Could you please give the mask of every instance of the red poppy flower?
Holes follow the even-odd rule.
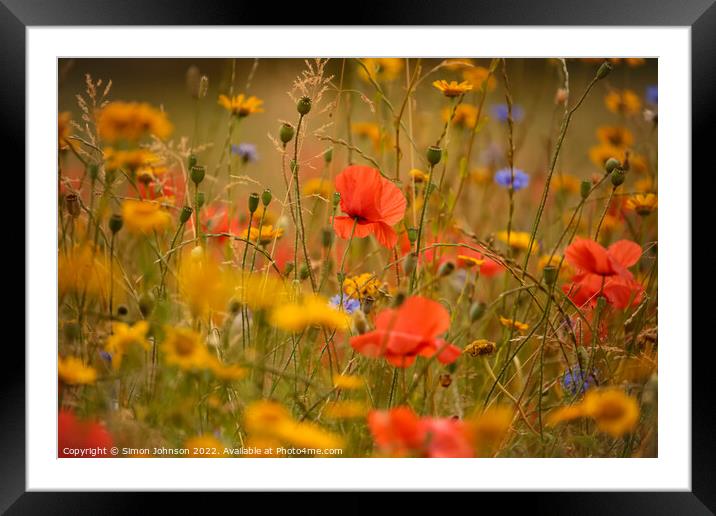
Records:
[[[595,305],[598,295],[603,295],[612,306],[623,309],[632,304],[640,302],[643,292],[642,286],[636,281],[628,268],[637,263],[643,253],[640,246],[634,242],[626,240],[621,240],[605,248],[593,240],[578,239],[565,250],[565,260],[577,270],[570,284],[565,285],[563,289],[577,306]]]
[[[413,456],[437,458],[447,458],[470,457],[474,456],[474,451],[471,445],[466,426],[462,421],[448,418],[420,418],[408,407],[397,407],[387,411],[372,411],[368,414],[367,421],[375,443],[383,452],[395,456]]]
[[[80,421],[71,410],[61,410],[58,417],[58,451],[59,457],[77,457],[80,450],[86,450],[83,457],[110,457],[109,449],[113,446],[113,438],[103,424],[95,421]]]
[[[352,337],[349,344],[360,353],[370,357],[385,357],[388,362],[397,367],[407,367],[415,361],[416,356],[430,357],[438,353],[437,359],[444,364],[452,363],[458,358],[461,352],[459,348],[437,337],[446,331],[450,324],[450,316],[446,309],[439,303],[420,296],[414,296],[406,299],[398,309],[385,309],[378,314],[375,321],[375,331]]]
[[[406,199],[398,187],[388,180],[382,177],[378,170],[367,166],[351,165],[344,169],[336,178],[336,190],[341,194],[340,207],[346,215],[335,217],[334,226],[337,235],[344,239],[350,239],[352,231],[355,237],[362,238],[372,234],[383,247],[393,247],[397,242],[397,233],[392,227],[403,218],[406,206]]]

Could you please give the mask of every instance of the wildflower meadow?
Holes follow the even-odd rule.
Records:
[[[658,325],[657,63],[655,59],[349,58],[315,59],[60,59],[58,63],[58,452],[61,457],[417,457],[657,457]]]

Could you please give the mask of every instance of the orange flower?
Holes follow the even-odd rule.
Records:
[[[336,178],[336,189],[341,195],[340,204],[342,211],[347,215],[334,217],[334,228],[338,236],[344,239],[349,239],[353,236],[360,238],[373,234],[380,244],[389,248],[394,246],[397,242],[397,234],[392,226],[399,222],[403,217],[406,209],[406,200],[398,187],[380,175],[379,171],[371,167],[356,165],[352,165],[343,170]]]
[[[416,356],[430,357],[436,354],[439,361],[445,364],[453,363],[461,354],[461,349],[437,337],[446,331],[450,324],[450,316],[447,310],[438,302],[419,296],[408,297],[398,309],[384,309],[376,316],[376,327],[374,331],[352,337],[349,344],[360,353],[370,357],[385,357],[388,362],[397,367],[409,367],[415,360]]]
[[[394,456],[408,456],[438,458],[449,458],[474,457],[474,451],[469,438],[469,428],[463,421],[447,418],[420,418],[408,407],[402,406],[386,411],[371,411],[368,415],[367,422],[376,445],[384,453]]]
[[[628,90],[615,90],[609,93],[605,98],[605,105],[612,113],[631,115],[638,114],[642,105],[641,100],[635,92],[627,89]]]

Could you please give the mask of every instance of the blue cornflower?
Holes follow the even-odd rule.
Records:
[[[360,308],[360,302],[354,298],[344,295],[343,298],[343,309],[347,314],[351,314]],[[329,305],[336,309],[339,308],[341,295],[337,294],[330,298]]]
[[[494,176],[494,181],[499,185],[508,189],[512,185],[513,189],[516,191],[526,188],[529,183],[529,175],[520,169],[514,169],[514,183],[512,183],[512,171],[508,168],[504,168],[497,171]]]
[[[645,97],[646,101],[650,104],[657,105],[658,103],[658,85],[650,85],[646,87]]]
[[[232,144],[231,148],[231,152],[236,155],[245,163],[249,163],[257,161],[259,158],[257,150],[256,145],[249,143],[243,143],[236,145]]]
[[[100,350],[99,353],[100,357],[106,361],[111,363],[112,359],[112,355],[108,352],[103,350]]]
[[[492,112],[494,117],[498,120],[502,122],[507,122],[509,110],[507,104],[497,104],[492,107]],[[524,117],[524,111],[521,106],[517,105],[512,105],[512,117],[514,122],[520,122]]]
[[[566,391],[568,391],[571,395],[582,394],[589,388],[595,384],[596,380],[593,374],[589,374],[586,378],[584,374],[578,366],[576,366],[570,370],[566,370],[562,379],[562,384]]]

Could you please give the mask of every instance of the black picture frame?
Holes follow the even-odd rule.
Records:
[[[159,0],[0,0],[0,51],[3,74],[0,84],[0,106],[6,134],[3,143],[5,159],[17,159],[14,170],[24,170],[25,128],[26,98],[25,91],[26,27],[44,25],[219,25],[248,23],[331,25],[349,20],[353,25],[466,25],[691,26],[692,118],[692,168],[714,170],[709,154],[715,140],[716,87],[716,0],[649,1],[645,0],[465,0],[442,2],[399,0],[389,4],[374,2],[341,6],[319,1],[290,7],[271,2]],[[716,509],[716,491],[712,473],[716,470],[713,407],[710,391],[711,362],[708,355],[714,340],[699,343],[694,337],[692,351],[692,492],[509,493],[509,513],[520,508],[539,514],[713,514]],[[121,513],[143,507],[151,495],[136,493],[25,493],[25,351],[16,341],[4,345],[0,398],[0,512],[11,514],[94,514]],[[181,514],[190,511],[192,503],[183,494],[156,494],[167,513],[173,506],[181,507]],[[353,512],[363,512],[372,506],[371,498],[349,493],[339,503]],[[423,496],[413,496],[403,510],[424,505]],[[15,182],[24,192],[13,192],[12,197],[25,200],[24,182]],[[300,507],[302,495],[294,494],[288,502]],[[480,506],[499,495],[481,494]],[[346,12],[351,9],[350,18],[343,15],[328,19],[332,13]],[[692,269],[696,267],[705,257],[693,256]],[[682,176],[692,171],[668,171]],[[445,511],[458,500],[450,498]],[[253,496],[242,504],[256,504]],[[701,263],[707,271],[714,266]]]

